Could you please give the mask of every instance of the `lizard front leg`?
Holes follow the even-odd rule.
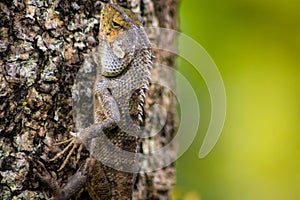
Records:
[[[73,137],[64,141],[53,144],[53,146],[59,146],[64,144],[68,144],[62,151],[58,153],[52,158],[48,161],[53,161],[57,159],[63,155],[68,152],[67,156],[64,160],[58,171],[61,171],[65,166],[70,158],[77,148],[78,148],[76,159],[78,161],[80,158],[80,154],[82,150],[82,143],[89,149],[91,140],[96,137],[104,131],[109,130],[116,127],[117,123],[120,119],[120,116],[117,104],[109,91],[104,81],[99,81],[96,86],[95,91],[95,104],[96,110],[100,108],[106,111],[107,115],[105,119],[100,122],[97,115],[97,110],[95,114],[96,119],[94,124],[86,128],[78,133],[70,133]]]

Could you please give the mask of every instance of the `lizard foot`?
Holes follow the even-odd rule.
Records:
[[[52,196],[51,200],[65,200],[69,199],[77,192],[83,187],[85,186],[86,180],[94,165],[96,160],[92,158],[88,158],[82,166],[80,166],[79,170],[70,178],[66,185],[62,188],[59,186],[55,173],[51,174],[48,171],[43,163],[37,160],[33,160],[33,158],[29,156],[29,160],[32,162],[37,173],[36,173],[39,178],[43,183],[47,185],[52,192]]]
[[[34,167],[35,173],[40,180],[49,187],[50,190],[54,192],[54,196],[59,196],[58,194],[62,193],[61,192],[61,190],[57,181],[55,177],[56,177],[55,174],[50,174],[43,163],[38,160],[34,160],[33,158],[29,156],[28,159],[30,160]],[[54,199],[56,199],[55,197]]]
[[[66,158],[64,160],[62,164],[58,170],[59,171],[61,171],[65,166],[71,157],[73,153],[78,148],[76,159],[76,163],[79,161],[82,149],[83,149],[83,147],[82,143],[79,143],[75,137],[71,137],[70,139],[64,140],[64,141],[53,144],[54,146],[58,146],[62,145],[67,144],[67,145],[62,151],[58,153],[52,158],[48,161],[54,161],[62,156],[68,151],[69,151]],[[70,152],[69,150],[70,148]]]

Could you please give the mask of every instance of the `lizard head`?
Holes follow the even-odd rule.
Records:
[[[126,31],[142,26],[142,22],[141,18],[130,10],[119,6],[117,5],[106,3],[103,7],[101,11],[100,22],[101,22],[100,27],[100,36],[103,37],[110,43],[114,42],[114,41],[118,35],[119,36]]]
[[[100,51],[101,68],[103,76],[112,77],[116,76],[122,73],[129,65],[134,58],[136,53],[141,49],[150,47],[150,43],[146,33],[142,25],[142,21],[140,17],[136,14],[130,10],[116,5],[107,3],[103,5],[101,12],[100,19],[100,29],[99,31]]]

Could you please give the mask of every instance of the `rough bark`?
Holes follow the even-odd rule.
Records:
[[[72,108],[72,88],[78,71],[86,55],[92,51],[98,44],[97,37],[99,25],[99,13],[102,5],[93,0],[59,1],[20,0],[18,1],[0,2],[0,159],[0,199],[43,199],[49,195],[49,191],[39,180],[35,175],[33,163],[28,160],[29,156],[44,163],[46,167],[63,185],[78,168],[84,159],[88,157],[88,152],[84,150],[77,164],[75,154],[67,166],[60,172],[56,172],[63,158],[51,162],[47,161],[62,149],[51,146],[54,142],[66,139],[74,128]],[[152,136],[165,117],[166,119],[163,129],[156,135],[144,140],[141,146],[141,152],[147,152],[165,145],[174,137],[176,126],[176,114],[175,101],[170,91],[158,85],[152,84],[149,90],[145,108],[145,122],[147,134]],[[123,1],[119,0],[118,4],[125,6],[141,14],[145,22],[145,26],[160,27],[177,29],[177,0],[133,0]],[[173,164],[155,172],[139,174],[135,188],[134,199],[170,199],[175,176],[175,168]],[[174,66],[175,55],[155,50],[155,63],[159,63],[169,66]],[[161,65],[154,65],[152,72],[152,80],[165,80],[173,84],[175,80],[172,74],[166,74],[162,73]],[[158,31],[149,35],[152,42],[160,42],[167,46],[174,42],[174,35],[160,35]],[[161,116],[161,111],[159,107],[152,106],[154,102],[160,104],[167,112],[167,116]],[[89,199],[88,194],[84,190],[73,198]],[[175,147],[160,158],[175,154]]]

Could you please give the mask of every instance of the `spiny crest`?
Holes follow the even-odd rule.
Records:
[[[101,11],[100,22],[100,36],[105,37],[106,37],[107,41],[109,42],[113,42],[114,38],[119,34],[136,26],[141,26],[142,24],[141,18],[130,10],[119,6],[117,5],[106,3],[103,7]]]

